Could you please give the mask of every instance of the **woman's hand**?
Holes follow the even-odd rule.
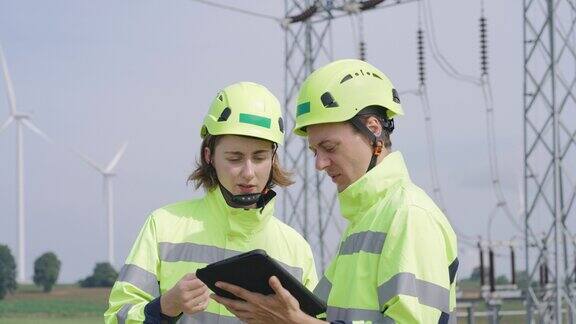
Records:
[[[210,292],[207,286],[203,282],[198,279],[194,273],[188,273],[181,278],[174,286],[163,295],[162,295],[160,300],[162,314],[173,317],[177,316],[181,313],[192,314],[205,310],[208,305],[209,301]]]

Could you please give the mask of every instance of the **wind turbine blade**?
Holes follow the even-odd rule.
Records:
[[[9,103],[10,111],[12,115],[16,114],[16,101],[12,81],[8,69],[8,67],[4,55],[3,49],[0,43],[0,61],[3,74],[6,91],[8,98]]]
[[[90,166],[97,170],[100,173],[104,174],[105,172],[102,168],[91,159],[89,158],[85,155],[74,149],[70,149],[71,151],[86,163]]]
[[[27,119],[21,119],[22,123],[28,127],[31,130],[43,138],[43,139],[52,144],[54,144],[54,141],[42,131],[34,124],[29,120]]]
[[[7,120],[1,125],[3,126],[0,126],[0,133],[11,124],[14,120],[15,119],[11,116],[9,116]]]
[[[123,144],[117,153],[105,169],[106,173],[110,173],[115,167],[123,155],[127,147],[128,143],[129,142],[124,142]]]

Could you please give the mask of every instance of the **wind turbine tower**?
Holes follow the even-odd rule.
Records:
[[[23,142],[23,128],[26,127],[50,143],[54,142],[33,123],[29,114],[23,113],[18,111],[13,86],[2,47],[0,43],[0,62],[10,110],[8,119],[0,126],[0,133],[6,129],[10,124],[15,123],[16,127],[16,170],[17,182],[16,186],[17,198],[18,234],[18,260],[17,264],[18,278],[18,282],[25,282],[26,278],[26,259],[25,255],[26,251],[25,228],[25,203],[24,199],[25,195],[24,186],[24,165]]]
[[[121,147],[114,157],[105,168],[103,168],[85,155],[77,151],[76,154],[89,165],[99,172],[103,177],[104,196],[107,214],[108,257],[108,261],[113,267],[115,258],[114,251],[114,229],[113,188],[113,179],[116,174],[114,170],[116,166],[122,157],[127,147],[127,141]]]

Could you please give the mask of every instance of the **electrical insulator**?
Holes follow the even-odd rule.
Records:
[[[480,53],[481,73],[483,76],[488,74],[488,66],[487,43],[487,19],[483,16],[481,17],[480,18]]]
[[[549,283],[549,273],[547,263],[545,260],[544,265],[544,283],[547,284]]]
[[[485,275],[484,271],[485,269],[484,264],[484,260],[483,251],[480,243],[478,243],[479,254],[480,262],[480,279],[481,287],[484,286],[485,282]]]
[[[495,276],[494,257],[494,253],[492,249],[493,248],[489,248],[489,277],[490,287],[490,291],[493,292],[495,291]]]
[[[425,68],[424,45],[424,34],[422,29],[418,29],[417,32],[417,52],[418,68],[418,72],[419,82],[421,86],[425,84],[426,80]]]
[[[510,249],[511,267],[511,278],[512,284],[516,284],[516,280],[515,265],[515,253],[514,249],[512,245],[510,245]]]
[[[370,9],[383,2],[385,1],[383,0],[368,0],[366,1],[360,2],[360,6],[361,10],[366,10]]]
[[[302,22],[307,20],[310,18],[317,12],[318,8],[318,5],[315,1],[314,4],[311,6],[305,9],[304,11],[297,15],[293,16],[287,18],[287,22],[291,24],[291,23]]]
[[[366,59],[366,46],[364,41],[360,41],[359,44],[359,48],[360,60],[365,61]]]

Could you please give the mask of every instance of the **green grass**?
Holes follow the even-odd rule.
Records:
[[[18,291],[12,295],[8,295],[5,299],[0,301],[0,324],[34,324],[38,323],[53,324],[90,324],[103,323],[103,314],[106,309],[110,289],[100,288],[81,288],[76,285],[57,285],[52,292],[47,294],[42,292],[40,288],[30,285],[20,285]],[[522,301],[506,301],[502,306],[501,310],[524,309]],[[520,323],[524,322],[524,316],[503,316],[500,323],[505,324]],[[469,284],[464,284],[460,286],[466,291],[473,292],[478,290],[477,285]],[[480,324],[489,323],[489,318],[475,317],[475,323]],[[486,311],[485,303],[477,302],[475,311]],[[457,323],[467,323],[466,318],[460,317]]]
[[[43,293],[40,288],[30,285],[21,285],[16,293],[8,296],[0,302],[0,324],[15,323],[38,323],[40,317],[42,323],[103,323],[103,314],[106,309],[109,289],[101,288],[81,288],[76,285],[58,285],[49,293]]]
[[[41,322],[43,324],[103,324],[103,317],[87,317],[65,318],[50,318],[42,317]],[[20,318],[16,317],[14,318],[0,318],[0,324],[35,324],[39,323],[39,318]]]
[[[105,307],[104,305],[95,304],[82,301],[61,299],[57,300],[21,300],[10,302],[4,302],[0,303],[0,317],[4,317],[12,315],[31,314],[60,315],[61,316],[88,315],[96,315],[103,314]]]

